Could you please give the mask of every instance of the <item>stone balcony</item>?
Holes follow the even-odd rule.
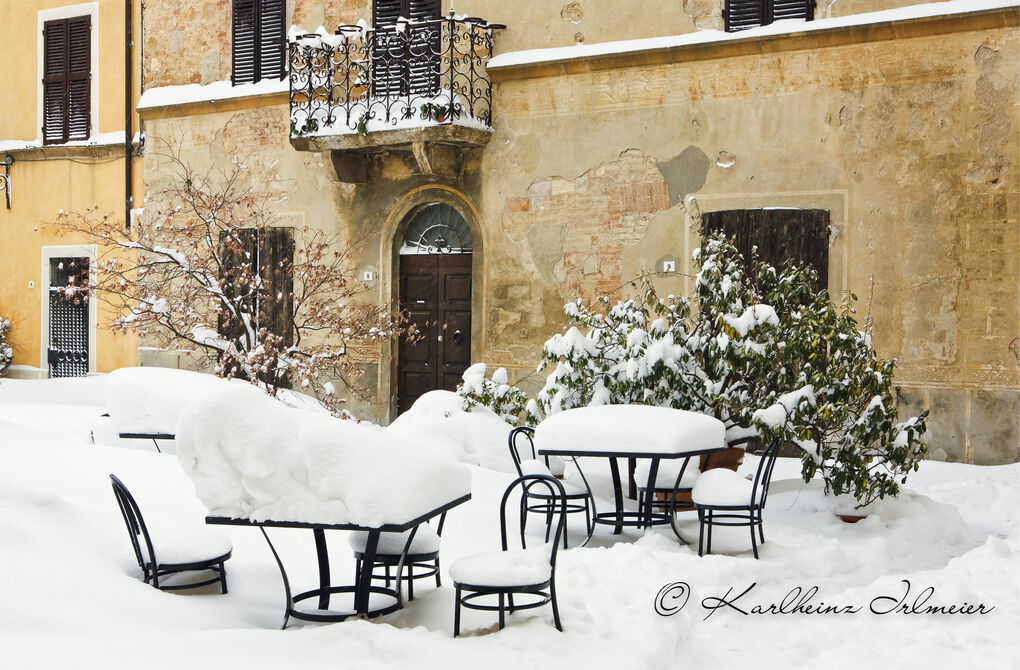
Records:
[[[492,53],[493,34],[504,26],[452,15],[444,19],[402,23],[378,29],[344,25],[332,35],[292,34],[289,45],[291,141],[296,150],[331,152],[339,179],[348,182],[363,182],[369,179],[368,163],[374,153],[410,152],[422,174],[456,173],[466,151],[486,145],[492,131],[492,87],[484,66]]]

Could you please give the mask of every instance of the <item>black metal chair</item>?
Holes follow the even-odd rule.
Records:
[[[112,487],[128,531],[138,564],[142,571],[143,581],[161,590],[180,590],[200,587],[220,582],[222,594],[228,593],[224,562],[232,555],[232,548],[228,540],[221,534],[204,526],[196,528],[193,537],[190,533],[187,542],[173,542],[161,536],[161,543],[155,544],[149,532],[136,501],[127,488],[119,478],[111,474]],[[161,584],[160,580],[166,576],[191,571],[212,571],[216,575],[208,580],[184,584]],[[196,540],[206,545],[200,553],[194,555],[185,547],[195,545]]]
[[[779,447],[779,440],[773,440],[765,450],[756,469],[753,481],[748,480],[729,469],[713,469],[701,474],[692,490],[692,499],[699,516],[699,556],[703,556],[705,552],[711,553],[712,526],[749,526],[753,553],[758,558],[758,538],[764,544],[762,516]]]
[[[555,588],[555,568],[560,536],[565,533],[566,515],[566,497],[562,483],[550,475],[524,475],[512,482],[502,497],[500,508],[501,551],[484,553],[458,559],[450,567],[449,571],[455,587],[455,604],[454,637],[460,634],[461,607],[477,610],[498,612],[499,630],[504,628],[506,614],[551,604],[555,626],[562,633]],[[521,549],[509,550],[507,526],[507,503],[514,490],[520,487],[522,498],[539,485],[547,490],[546,500],[556,508],[553,539],[541,547],[527,549],[523,523],[520,530]],[[527,602],[515,601],[515,596],[525,596]],[[496,596],[497,604],[491,604],[491,596]]]
[[[546,475],[555,477],[563,472],[553,473],[548,456],[544,461],[537,459],[533,440],[534,429],[529,427],[516,427],[509,433],[509,450],[519,476],[532,475]],[[591,536],[593,529],[593,519],[594,501],[585,479],[586,488],[582,488],[568,482],[561,482],[565,497],[567,514],[585,513],[586,536]],[[555,506],[543,487],[535,491],[527,489],[521,500],[521,517],[522,533],[527,521],[527,516],[530,512],[545,516],[547,542],[551,531]],[[568,548],[567,535],[564,531],[563,538],[564,549]],[[525,454],[531,454],[529,459],[521,459],[522,449]]]
[[[406,546],[410,531],[402,533],[380,533],[377,551],[374,561],[372,576],[373,580],[384,580],[387,588],[397,575],[391,573],[391,568],[399,568],[403,553],[407,547],[407,556],[402,558],[406,573],[402,578],[407,580],[409,601],[414,599],[414,580],[435,577],[437,587],[441,587],[440,562],[440,539],[446,516],[443,512],[435,529],[428,523],[423,523],[418,526],[410,545]],[[354,531],[349,537],[349,543],[353,550],[356,561],[356,575],[360,575],[368,536],[368,531]],[[384,574],[379,574],[374,571],[378,567],[384,568]]]
[[[649,503],[653,511],[658,510],[668,514],[675,514],[681,511],[692,511],[696,509],[693,502],[677,501],[678,494],[690,494],[697,479],[701,473],[698,462],[691,463],[691,459],[701,457],[690,457],[682,459],[660,459],[659,466],[653,488],[649,493],[647,485],[649,477],[651,461],[646,459],[640,459],[635,467],[634,480],[638,488],[639,510],[647,514]],[[736,439],[727,442],[727,447],[745,446],[759,439],[756,435]],[[712,455],[705,455],[705,465],[711,461]]]

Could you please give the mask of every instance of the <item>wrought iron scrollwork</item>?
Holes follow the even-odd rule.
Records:
[[[492,54],[494,32],[505,27],[472,17],[453,17],[422,21],[400,21],[394,25],[375,28],[342,24],[333,35],[305,34],[292,39],[289,46],[291,131],[293,136],[325,134],[365,133],[375,130],[457,123],[490,128],[492,117],[491,99],[492,87],[484,66]]]
[[[441,203],[431,203],[417,213],[405,232],[401,254],[454,254],[471,253],[473,248],[473,235],[464,217],[451,206]]]

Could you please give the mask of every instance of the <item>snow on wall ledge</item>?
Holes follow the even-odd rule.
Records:
[[[488,62],[487,67],[490,71],[522,65],[588,58],[605,55],[637,52],[789,34],[813,32],[847,27],[969,13],[1020,6],[1020,0],[950,0],[948,1],[907,6],[900,8],[810,21],[796,20],[781,20],[765,26],[736,32],[726,32],[715,30],[703,30],[680,35],[518,51],[497,55]]]
[[[196,493],[212,516],[330,524],[353,523],[368,527],[404,523],[470,492],[471,474],[462,464],[437,461],[431,454],[377,428],[286,407],[255,388],[231,385],[188,407],[177,425],[178,459],[195,486]]]
[[[201,102],[212,102],[220,100],[281,93],[289,91],[289,79],[265,80],[255,83],[241,84],[235,85],[229,80],[213,82],[206,84],[194,84],[167,86],[148,89],[142,94],[137,106],[139,110]]]

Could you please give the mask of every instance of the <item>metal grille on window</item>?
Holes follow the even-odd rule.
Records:
[[[463,216],[452,207],[441,203],[433,203],[424,207],[414,218],[408,226],[400,252],[405,255],[412,254],[467,254],[473,251],[473,237],[469,227]]]
[[[89,370],[89,312],[87,287],[90,259],[79,257],[50,258],[48,367],[50,377],[72,377],[85,376]]]

